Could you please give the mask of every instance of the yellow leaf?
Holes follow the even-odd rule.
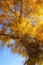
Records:
[[[26,57],[27,55],[26,51],[25,53],[24,51],[21,55],[23,56],[21,57]]]
[[[14,49],[13,50],[14,53],[19,53],[19,48],[16,48]]]

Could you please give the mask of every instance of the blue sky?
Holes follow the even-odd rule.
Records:
[[[1,9],[0,10],[0,15],[3,13]]]
[[[0,65],[23,65],[25,58],[22,57],[21,55],[13,54],[13,53],[11,53],[10,49],[8,49],[6,46],[5,48],[2,49],[2,52],[0,51]],[[2,10],[0,9],[0,16],[3,13]],[[0,24],[0,31],[2,29],[2,25]],[[8,30],[10,30],[8,29]],[[1,43],[1,42],[0,42]],[[0,50],[1,50],[1,49]]]
[[[15,54],[13,54],[10,50],[10,48],[9,50],[6,46],[6,48],[4,48],[0,54],[0,65],[23,65],[25,58],[24,59],[21,55]]]

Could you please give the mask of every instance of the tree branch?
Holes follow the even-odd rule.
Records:
[[[8,34],[0,33],[0,36],[4,35],[2,36],[7,36],[13,39],[18,39],[19,38],[18,35],[12,34]]]

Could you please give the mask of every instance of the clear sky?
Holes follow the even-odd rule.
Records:
[[[14,54],[9,50],[11,49],[5,48],[4,48],[0,54],[0,65],[23,65],[25,58],[22,58],[21,55]]]
[[[1,53],[1,47],[0,49],[0,65],[23,65],[25,58],[22,57],[22,56],[15,54],[11,53],[10,49],[6,48],[3,48]],[[0,31],[2,29],[2,25],[0,23]],[[3,13],[1,9],[0,10],[0,15]],[[1,41],[0,43],[1,45]]]

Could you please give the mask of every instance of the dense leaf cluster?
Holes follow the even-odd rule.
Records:
[[[10,48],[11,48],[14,53],[18,53],[22,55],[24,58],[24,56],[27,57],[27,55],[29,59],[25,62],[25,64],[30,65],[35,65],[36,61],[38,64],[39,65],[39,61],[40,61],[40,65],[42,65],[41,62],[42,60],[43,62],[43,0],[0,0],[0,39],[1,43],[0,41],[0,47],[4,46],[4,45]]]

